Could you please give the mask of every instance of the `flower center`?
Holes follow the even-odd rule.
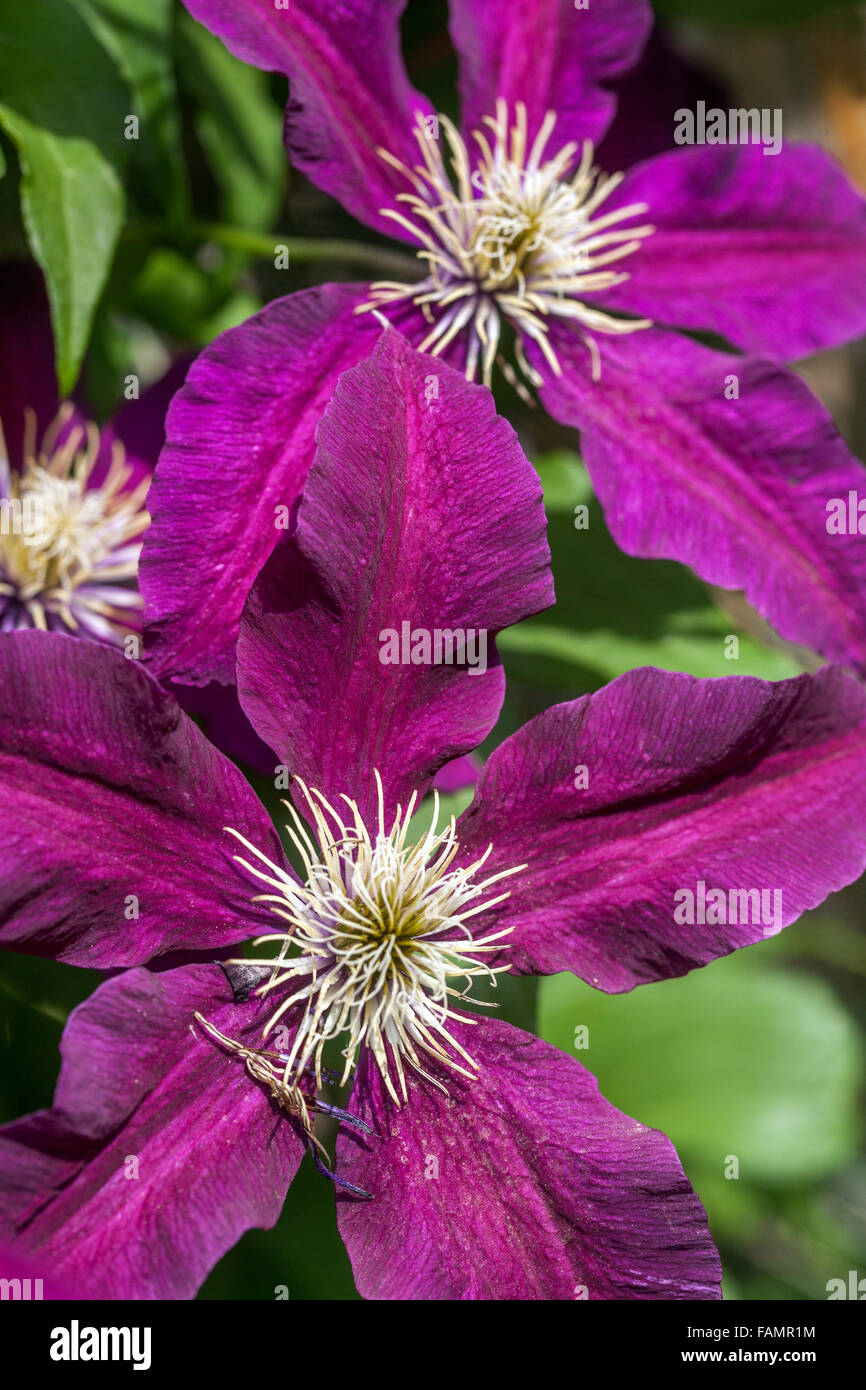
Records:
[[[414,133],[423,162],[410,168],[384,149],[378,153],[404,176],[414,191],[397,195],[407,212],[388,207],[380,211],[406,229],[422,246],[417,255],[428,263],[431,274],[419,286],[380,281],[371,286],[371,297],[358,313],[408,301],[421,309],[432,327],[419,348],[437,356],[461,333],[467,340],[466,376],[489,384],[499,352],[503,318],[515,328],[515,356],[523,376],[536,387],[544,380],[526,359],[522,337],[535,340],[555,375],[562,371],[548,335],[549,316],[573,319],[591,355],[594,378],[600,374],[600,360],[593,333],[622,334],[650,326],[650,321],[618,317],[584,302],[583,295],[604,291],[628,278],[626,273],[609,268],[637,250],[654,229],[651,225],[621,226],[648,212],[646,203],[632,204],[601,214],[600,208],[622,181],[623,174],[604,175],[593,166],[593,144],[586,140],[576,172],[567,179],[579,147],[571,142],[550,159],[544,155],[557,121],[549,111],[530,147],[525,106],[517,102],[513,125],[504,99],[498,100],[495,117],[484,118],[489,132],[473,131],[479,157],[474,169],[467,147],[451,121],[441,114],[436,120],[445,132],[451,170],[449,177],[431,120],[419,117]],[[499,358],[506,375],[513,379],[507,363]]]
[[[316,845],[298,814],[287,803],[294,822],[287,830],[304,864],[305,884],[274,864],[237,832],[232,832],[264,869],[238,856],[238,862],[273,891],[259,896],[288,927],[258,940],[275,945],[270,974],[258,993],[282,996],[263,1033],[266,1040],[290,1010],[294,1033],[285,1047],[268,1053],[274,1094],[282,1087],[291,1101],[303,1076],[311,1071],[321,1087],[324,1049],[331,1040],[344,1037],[342,1086],[347,1082],[362,1046],[370,1049],[393,1101],[407,1100],[406,1066],[446,1089],[423,1068],[425,1056],[473,1080],[477,1065],[448,1029],[451,1021],[475,1022],[454,1011],[454,1002],[484,1003],[469,996],[473,976],[484,975],[495,984],[497,975],[510,967],[484,964],[484,956],[499,950],[510,927],[474,939],[467,922],[509,895],[488,896],[492,886],[520,870],[511,868],[477,882],[477,875],[491,851],[469,866],[453,867],[459,848],[454,820],[437,832],[438,796],[430,829],[418,843],[407,843],[416,796],[388,829],[384,820],[382,785],[377,773],[379,812],[376,833],[370,834],[355,802],[343,797],[348,812],[339,813],[321,794],[299,783],[316,836]]]
[[[0,627],[4,630],[23,627],[85,629],[91,634],[117,641],[126,634],[126,613],[141,606],[140,596],[129,584],[136,579],[140,535],[150,520],[143,506],[148,481],[129,489],[131,470],[126,466],[123,446],[115,441],[105,475],[97,487],[92,478],[100,452],[100,435],[95,425],[67,428],[73,407],[63,406],[37,451],[35,416],[28,410],[21,470],[11,470],[0,429]]]

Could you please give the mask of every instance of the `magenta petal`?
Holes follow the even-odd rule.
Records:
[[[494,724],[501,704],[504,680],[491,640],[498,631],[553,602],[541,488],[509,425],[496,415],[491,394],[443,364],[414,351],[398,333],[388,330],[370,358],[343,376],[319,426],[317,451],[301,504],[295,537],[277,549],[256,584],[245,612],[238,649],[238,688],[241,702],[258,733],[292,772],[332,798],[347,793],[369,812],[376,805],[373,769],[382,775],[388,807],[424,788],[441,765],[475,748]],[[445,630],[467,634],[466,661],[434,664],[433,638]],[[408,633],[426,633],[431,643],[423,665],[403,661],[403,626]]]
[[[303,486],[313,453],[315,429],[340,373],[370,351],[380,326],[368,316],[356,317],[353,312],[366,287],[327,284],[274,302],[245,323],[222,334],[197,359],[168,413],[166,443],[147,503],[153,519],[145,538],[140,565],[140,582],[147,604],[145,619],[151,666],[159,674],[187,684],[235,683],[234,652],[241,609],[256,575],[285,529],[287,517]]]
[[[657,229],[623,265],[631,278],[603,296],[608,303],[669,325],[717,332],[739,347],[785,362],[846,341],[866,331],[866,203],[831,157],[819,147],[784,145],[777,155],[765,155],[758,145],[694,147],[667,153],[634,168],[611,200],[610,207],[644,201],[650,206],[646,219]]]
[[[457,823],[462,862],[469,862],[494,845],[484,873],[525,864],[509,882],[510,898],[475,920],[476,932],[513,927],[501,958],[522,973],[552,973],[568,969],[609,993],[680,974],[777,931],[859,876],[866,865],[866,695],[858,682],[833,667],[775,684],[741,676],[708,681],[647,669],[631,672],[592,695],[552,708],[532,720],[491,755],[480,776],[474,802]],[[725,894],[725,913],[700,913],[701,884]],[[764,899],[737,900],[732,912],[730,890],[763,890]],[[693,922],[689,918],[684,889],[693,896]]]
[[[638,556],[676,559],[691,566],[702,579],[728,589],[739,589],[784,637],[842,664],[866,671],[866,550],[859,534],[828,534],[828,503],[866,485],[866,471],[850,453],[821,404],[794,373],[761,360],[717,353],[677,335],[647,329],[620,339],[599,337],[601,380],[591,381],[589,352],[575,336],[560,328],[551,334],[564,371],[560,378],[549,378],[541,396],[553,416],[582,430],[582,450],[611,531],[622,550]]]
[[[211,949],[252,936],[269,917],[253,904],[254,882],[231,858],[240,848],[224,827],[235,828],[278,864],[283,856],[271,821],[240,772],[210,745],[173,699],[135,662],[112,650],[64,636],[32,631],[0,636],[0,785],[4,812],[0,843],[0,944],[98,969],[134,964],[164,952]]]
[[[81,1296],[97,1299],[191,1298],[217,1260],[252,1226],[272,1227],[304,1152],[304,1143],[292,1122],[276,1110],[261,1087],[249,1078],[242,1061],[209,1039],[192,1017],[197,1011],[231,1037],[258,1047],[260,1004],[235,1005],[224,973],[216,966],[189,966],[160,974],[135,969],[107,982],[69,1018],[61,1046],[64,1060],[53,1108],[0,1129],[0,1234],[9,1255],[30,1260]]]
[[[181,707],[195,720],[210,742],[233,762],[240,763],[259,775],[273,779],[277,770],[275,756],[254,731],[239,702],[236,687],[213,682],[205,686],[170,686]]]
[[[460,83],[463,130],[483,129],[483,117],[494,115],[497,98],[504,98],[512,109],[518,101],[527,107],[529,138],[536,134],[548,110],[557,113],[556,140],[559,147],[589,139],[598,142],[614,114],[615,98],[602,84],[625,71],[637,60],[651,26],[651,10],[644,0],[596,0],[581,10],[570,0],[493,0],[450,0],[451,34],[460,59]]]
[[[399,1111],[388,1098],[369,1058],[354,1088],[352,1106],[381,1137],[362,1140],[344,1130],[338,1142],[338,1172],[373,1195],[369,1203],[341,1197],[338,1202],[339,1227],[351,1259],[358,1289],[367,1299],[490,1300],[660,1300],[720,1298],[720,1268],[701,1204],[688,1183],[670,1140],[620,1113],[599,1094],[596,1079],[571,1057],[510,1025],[484,1020],[476,1027],[458,1026],[457,1033],[479,1066],[479,1077],[470,1084],[446,1075],[449,1099],[422,1080],[413,1080],[408,1104]]]
[[[429,113],[429,102],[411,88],[401,57],[399,21],[407,0],[303,0],[278,7],[273,0],[183,0],[194,17],[222,39],[232,53],[246,63],[289,77],[284,136],[291,162],[362,221],[392,236],[407,239],[394,223],[379,216],[380,209],[393,206],[395,193],[404,191],[404,181],[376,151],[382,146],[410,166],[417,161],[417,147],[412,136],[416,113]]]
[[[435,776],[433,784],[433,788],[446,795],[455,793],[471,787],[475,785],[482,765],[481,760],[476,754],[466,754],[444,765]]]
[[[77,1299],[80,1295],[78,1290],[58,1283],[43,1267],[0,1249],[0,1280],[11,1281],[18,1281],[21,1291],[19,1295],[11,1291],[7,1296],[13,1299],[20,1297],[25,1300],[40,1299],[47,1301],[66,1301]]]

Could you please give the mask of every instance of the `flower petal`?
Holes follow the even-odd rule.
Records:
[[[148,502],[153,521],[146,535],[140,566],[140,585],[145,596],[150,665],[159,674],[190,684],[234,683],[234,652],[241,610],[254,578],[284,530],[278,529],[300,494],[312,456],[315,429],[340,373],[369,352],[381,328],[368,317],[353,314],[367,287],[327,284],[274,302],[244,323],[220,335],[197,359],[168,413],[166,442]]]
[[[860,875],[866,865],[866,694],[855,680],[833,667],[774,684],[740,676],[707,681],[649,669],[630,672],[595,694],[548,709],[499,746],[479,776],[475,800],[458,822],[462,862],[472,862],[492,843],[484,873],[526,864],[508,883],[510,898],[476,919],[476,932],[513,927],[502,957],[521,973],[553,973],[568,969],[610,993],[644,982],[676,976],[781,929]],[[724,893],[724,912],[700,911],[701,885]],[[730,896],[756,890],[765,894],[761,901]],[[686,891],[693,896],[693,922],[688,915]]]
[[[44,1269],[10,1254],[4,1250],[0,1250],[0,1280],[9,1281],[17,1280],[21,1286],[21,1293],[10,1292],[8,1296],[13,1299],[19,1296],[25,1300],[40,1299],[47,1301],[70,1301],[79,1297],[78,1291],[57,1283],[53,1276],[46,1276]]]
[[[470,1084],[447,1077],[449,1099],[424,1081],[413,1083],[408,1105],[399,1111],[387,1097],[375,1068],[368,1060],[356,1083],[352,1106],[382,1138],[361,1139],[344,1130],[337,1144],[339,1174],[372,1194],[369,1203],[338,1197],[338,1221],[361,1295],[371,1299],[491,1300],[653,1299],[719,1299],[720,1267],[702,1209],[667,1138],[620,1113],[599,1094],[597,1080],[573,1058],[507,1024],[485,1020],[457,1031],[479,1065],[479,1078]]]
[[[277,549],[252,591],[243,619],[238,651],[238,688],[241,702],[258,733],[292,771],[332,798],[347,793],[369,812],[376,804],[373,769],[379,769],[389,808],[424,787],[442,764],[474,748],[492,727],[500,709],[504,677],[487,637],[553,602],[541,488],[508,423],[496,416],[491,395],[442,363],[414,351],[398,333],[388,329],[370,358],[343,376],[319,426],[317,453],[300,506],[295,536]],[[465,660],[443,644],[436,662],[435,633],[466,634]],[[411,662],[402,633],[423,634]]]
[[[0,849],[0,944],[94,968],[136,964],[164,952],[211,949],[252,936],[269,917],[252,903],[254,881],[232,861],[238,845],[223,827],[234,827],[277,863],[282,862],[279,841],[267,814],[240,773],[212,747],[171,697],[135,662],[112,650],[62,635],[28,631],[0,636],[0,782],[4,812]]]
[[[481,759],[475,754],[466,754],[444,765],[435,776],[433,784],[434,788],[447,795],[453,794],[474,786],[477,780],[481,765]]]
[[[551,335],[563,368],[562,377],[550,378],[540,394],[553,416],[582,430],[582,450],[614,539],[629,554],[676,559],[691,566],[701,578],[724,588],[745,590],[746,596],[786,639],[813,649],[828,659],[866,671],[866,555],[860,535],[828,534],[829,503],[866,484],[866,471],[850,453],[822,405],[794,373],[764,361],[721,354],[675,334],[644,330],[626,338],[598,338],[602,378],[591,381],[589,354],[579,339],[558,327]]]
[[[273,779],[277,770],[275,756],[256,734],[239,703],[236,687],[213,682],[205,686],[169,686],[182,708],[193,718],[205,734],[209,742],[221,751],[233,762],[245,765],[257,774]]]
[[[283,133],[291,162],[362,221],[392,236],[407,237],[394,223],[379,216],[380,208],[394,206],[395,193],[404,191],[404,181],[376,152],[382,146],[411,167],[418,159],[412,133],[416,112],[429,113],[429,104],[410,84],[401,58],[399,20],[407,0],[304,0],[303,4],[276,5],[273,0],[183,0],[194,17],[220,37],[234,55],[252,65],[288,76],[290,88]]]
[[[483,118],[494,114],[497,98],[504,98],[512,109],[518,101],[527,107],[529,139],[533,139],[549,109],[557,114],[556,139],[559,146],[588,139],[598,142],[614,114],[615,98],[602,84],[628,69],[636,61],[649,33],[652,20],[650,8],[643,0],[595,0],[580,9],[570,0],[512,0],[505,6],[498,0],[450,0],[451,35],[459,56],[463,130],[483,129]]]
[[[8,1253],[34,1261],[79,1295],[95,1299],[191,1298],[211,1268],[248,1228],[273,1226],[306,1147],[295,1126],[272,1105],[265,1092],[247,1075],[243,1062],[209,1039],[192,1018],[198,1011],[228,1035],[257,1047],[259,1004],[236,1005],[224,973],[216,966],[189,966],[158,974],[136,969],[108,981],[69,1018],[61,1046],[64,1060],[53,1107],[0,1129],[0,1234]]]
[[[844,342],[866,331],[866,203],[834,160],[818,146],[785,146],[773,157],[756,145],[697,147],[670,152],[635,167],[608,206],[648,203],[647,220],[657,229],[624,264],[630,279],[603,296],[605,302],[666,324],[718,333],[739,347],[785,362]]]

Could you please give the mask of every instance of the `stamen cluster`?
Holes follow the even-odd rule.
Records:
[[[37,449],[35,416],[28,411],[21,468],[12,470],[0,430],[0,499],[3,511],[0,529],[0,630],[31,628],[77,632],[120,644],[143,603],[135,586],[141,535],[150,521],[144,505],[149,479],[130,488],[131,474],[121,442],[115,440],[104,477],[94,486],[94,472],[102,449],[97,426],[70,426],[71,407],[62,408]]]
[[[591,333],[624,334],[650,326],[648,320],[621,318],[583,301],[583,295],[604,291],[629,277],[609,268],[635,252],[654,227],[620,225],[648,212],[647,204],[635,203],[600,215],[599,210],[623,179],[623,174],[603,175],[593,166],[593,143],[585,140],[577,170],[568,178],[579,148],[570,142],[551,158],[543,157],[556,125],[556,113],[548,112],[534,140],[529,145],[526,108],[517,102],[513,125],[504,99],[498,101],[495,116],[485,118],[486,131],[473,131],[479,158],[474,166],[463,138],[446,115],[436,118],[445,133],[451,169],[450,176],[428,119],[419,118],[414,134],[423,160],[411,168],[384,149],[378,153],[403,175],[414,191],[397,195],[406,211],[390,208],[380,210],[420,242],[419,258],[429,263],[430,275],[419,286],[379,281],[359,313],[407,301],[421,309],[432,327],[419,348],[438,356],[459,334],[467,338],[466,377],[490,383],[505,319],[516,329],[514,351],[522,375],[536,387],[543,380],[526,358],[522,337],[536,341],[555,375],[562,369],[548,337],[547,318],[555,316],[574,320],[591,355],[594,376],[599,376],[599,353]]]
[[[258,939],[275,945],[270,976],[257,992],[282,998],[263,1031],[266,1040],[285,1017],[291,1039],[284,1051],[269,1054],[273,1085],[284,1086],[287,1096],[308,1071],[321,1087],[325,1047],[345,1035],[343,1085],[348,1080],[362,1047],[369,1048],[393,1100],[407,1100],[406,1066],[445,1089],[422,1065],[425,1056],[472,1080],[476,1064],[448,1028],[451,1020],[474,1021],[454,1011],[454,1001],[484,1002],[468,998],[473,977],[483,975],[492,980],[509,966],[490,967],[482,958],[500,949],[510,927],[474,939],[467,922],[509,895],[486,896],[494,885],[519,870],[511,868],[475,882],[491,850],[469,866],[453,867],[459,848],[454,820],[437,832],[438,797],[431,826],[418,843],[407,843],[416,797],[386,828],[381,781],[377,778],[379,793],[378,825],[371,835],[355,802],[344,796],[346,811],[337,811],[322,794],[298,782],[315,832],[315,842],[298,813],[289,805],[293,823],[287,830],[304,866],[305,883],[273,863],[236,831],[232,831],[259,864],[238,857],[238,862],[273,891],[257,897],[287,924],[287,929]]]

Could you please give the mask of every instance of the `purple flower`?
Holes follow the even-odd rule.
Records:
[[[767,934],[760,914],[699,911],[688,924],[675,905],[701,882],[732,898],[781,894],[773,931],[860,874],[866,859],[866,709],[860,685],[835,668],[775,684],[743,678],[707,681],[645,669],[533,719],[489,757],[468,811],[442,830],[415,831],[410,814],[442,765],[471,751],[494,727],[504,690],[494,635],[553,599],[539,481],[485,390],[440,364],[437,396],[428,394],[430,361],[388,331],[369,359],[344,375],[324,415],[295,530],[274,552],[252,590],[241,624],[237,688],[250,721],[285,764],[298,876],[251,788],[144,668],[114,651],[49,633],[0,636],[0,763],[7,819],[0,837],[0,941],[7,946],[99,968],[132,967],[109,979],[69,1019],[54,1107],[7,1125],[0,1134],[0,1240],[9,1258],[98,1298],[191,1297],[213,1264],[250,1225],[271,1226],[306,1150],[328,1171],[313,1129],[317,1109],[339,1123],[335,1162],[339,1222],[361,1293],[370,1298],[717,1298],[720,1271],[703,1212],[666,1137],[616,1112],[576,1060],[518,1029],[467,1009],[469,992],[505,969],[528,974],[570,969],[607,991],[677,975]],[[325,1098],[330,1049],[340,1037],[352,1091],[344,1109]],[[266,937],[264,962],[201,963],[251,936]]]
[[[818,148],[786,146],[772,156],[756,143],[682,148],[640,163],[625,176],[595,171],[593,149],[611,121],[615,100],[603,85],[635,63],[649,29],[644,0],[596,0],[584,10],[562,0],[451,0],[451,33],[460,62],[462,121],[459,131],[411,87],[401,62],[398,25],[403,0],[312,0],[280,10],[268,0],[188,0],[188,8],[241,59],[290,78],[285,141],[294,163],[363,222],[417,250],[421,279],[402,285],[326,285],[279,300],[205,349],[174,404],[151,505],[154,518],[141,565],[154,670],[196,683],[234,679],[234,649],[243,600],[276,541],[275,512],[298,498],[313,454],[315,428],[339,374],[368,354],[378,329],[371,310],[390,315],[412,343],[485,380],[498,362],[560,421],[582,431],[581,447],[614,537],[631,554],[677,558],[713,584],[742,590],[784,636],[845,664],[866,670],[866,563],[858,534],[828,535],[828,504],[863,486],[863,474],[825,412],[800,379],[777,363],[847,340],[866,326],[866,213],[863,202],[830,158]],[[749,356],[710,349],[673,328],[720,334]]]
[[[141,632],[143,603],[136,584],[141,537],[150,520],[144,505],[153,465],[162,441],[162,415],[174,380],[171,376],[136,402],[134,424],[127,406],[112,425],[99,431],[72,401],[58,401],[48,306],[41,279],[33,267],[6,264],[0,267],[0,632],[31,628],[65,632],[116,645]]]

